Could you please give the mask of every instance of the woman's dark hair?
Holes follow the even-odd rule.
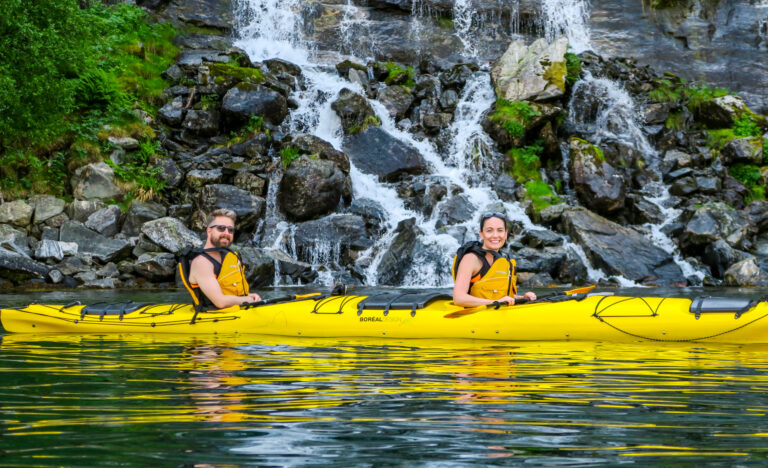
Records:
[[[480,230],[482,231],[484,227],[485,221],[491,218],[498,218],[502,220],[505,224],[505,230],[506,228],[506,221],[507,221],[506,217],[507,216],[502,213],[496,212],[490,212],[482,215],[480,222]]]

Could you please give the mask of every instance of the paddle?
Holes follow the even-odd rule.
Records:
[[[596,287],[595,285],[588,286],[571,290],[565,291],[561,293],[552,293],[540,296],[534,301],[530,301],[526,298],[516,300],[514,305],[520,305],[528,303],[541,301],[558,297],[585,293],[590,291]],[[472,314],[491,308],[496,309],[501,306],[509,306],[505,303],[501,303],[495,302],[490,304],[469,308],[463,309],[446,314],[443,318],[457,318]]]
[[[250,302],[245,302],[240,305],[241,309],[244,308],[249,308],[289,301],[308,298],[323,295],[319,292],[314,292],[316,293],[303,294],[264,299],[260,301]]]

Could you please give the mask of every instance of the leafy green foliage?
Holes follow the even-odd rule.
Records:
[[[524,183],[528,181],[541,179],[539,172],[541,166],[540,155],[543,150],[538,141],[536,144],[517,148],[512,148],[508,153],[509,159],[510,175],[520,183]]]
[[[163,89],[169,86],[159,75],[174,62],[179,49],[171,43],[176,31],[168,24],[150,24],[143,9],[125,3],[105,7],[100,1],[49,0],[45,2],[30,2],[22,0],[3,1],[3,13],[0,17],[0,148],[0,161],[5,161],[0,190],[18,195],[32,191],[65,195],[68,190],[66,182],[69,172],[86,161],[101,160],[107,149],[106,138],[110,136],[130,136],[143,140],[155,136],[150,128],[138,119],[133,110],[138,107],[152,113],[164,99]],[[138,185],[157,187],[156,181],[144,180]]]
[[[295,147],[290,146],[284,148],[280,150],[281,158],[281,162],[283,169],[287,169],[292,162],[300,156],[299,149]]]
[[[528,103],[524,101],[516,101],[512,102],[499,98],[496,102],[496,110],[490,117],[491,121],[499,122],[504,129],[514,138],[520,139],[524,136],[525,126],[531,121],[534,116],[539,115],[539,112]]]
[[[567,72],[565,81],[569,85],[573,85],[579,78],[582,69],[581,62],[580,58],[575,54],[568,52],[565,55]]]
[[[133,195],[141,199],[153,198],[154,194],[165,188],[166,182],[162,177],[162,170],[157,167],[151,167],[150,163],[152,159],[160,150],[160,145],[159,141],[145,141],[140,144],[139,150],[127,156],[126,161],[122,164],[118,165],[107,158],[106,163],[112,167],[118,180],[131,184],[134,192]]]
[[[698,108],[705,102],[709,101],[715,98],[725,96],[731,94],[729,90],[722,88],[709,88],[707,85],[701,84],[686,88],[686,94],[689,98],[688,104],[688,108],[694,111]]]
[[[648,93],[649,97],[653,100],[659,102],[672,102],[681,100],[685,94],[685,88],[678,82],[673,82],[670,78],[658,80],[656,88]]]
[[[415,86],[414,78],[415,78],[414,70],[412,66],[408,66],[403,68],[393,62],[386,62],[385,66],[389,73],[384,82],[389,85],[399,83],[403,83],[404,86],[411,88]]]
[[[545,182],[541,180],[536,180],[525,183],[526,194],[524,199],[531,200],[536,211],[540,211],[553,204],[561,203],[561,201],[554,193],[549,185]]]
[[[747,137],[756,137],[761,135],[761,129],[755,120],[749,115],[742,115],[734,122],[733,131],[735,136],[740,138]]]
[[[759,167],[752,165],[739,163],[734,165],[729,168],[729,174],[743,184],[748,187],[757,183],[761,176]]]

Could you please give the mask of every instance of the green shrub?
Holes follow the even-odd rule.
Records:
[[[491,121],[497,122],[514,138],[519,139],[524,136],[525,128],[531,121],[534,116],[539,115],[539,112],[528,103],[524,101],[516,101],[512,102],[499,98],[496,102],[496,108],[494,113],[489,117]]]
[[[759,166],[739,163],[729,167],[729,174],[747,187],[750,187],[756,184],[760,179],[761,175]]]
[[[284,148],[280,150],[281,158],[281,162],[283,169],[287,169],[294,160],[300,157],[299,149],[295,147],[290,146]]]
[[[736,137],[744,138],[745,137],[756,137],[762,134],[760,127],[750,115],[741,115],[734,123],[733,132]]]
[[[566,75],[566,83],[569,85],[573,85],[579,78],[582,69],[581,65],[581,61],[579,57],[575,54],[569,52],[565,54],[567,74]]]
[[[524,183],[528,181],[541,179],[539,172],[541,166],[540,155],[543,150],[538,141],[536,144],[519,148],[512,148],[508,153],[509,159],[510,175],[520,183]]]
[[[526,194],[525,195],[525,199],[532,201],[535,209],[538,212],[551,205],[561,203],[561,201],[554,193],[549,185],[545,182],[541,180],[536,180],[525,183]]]
[[[704,103],[718,97],[721,97],[732,94],[729,90],[722,88],[709,88],[707,85],[702,84],[696,85],[686,88],[685,93],[689,99],[687,107],[694,112]]]
[[[672,102],[681,100],[684,95],[684,88],[669,79],[662,79],[657,81],[657,87],[648,94],[651,99],[658,102]]]

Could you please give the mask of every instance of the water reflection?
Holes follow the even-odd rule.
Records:
[[[582,343],[532,343],[491,346],[483,342],[280,339],[261,337],[230,339],[163,336],[4,335],[0,347],[0,465],[90,465],[131,460],[135,463],[258,463],[284,465],[379,464],[384,453],[395,463],[440,464],[505,463],[589,465],[593,464],[694,462],[759,464],[766,459],[768,367],[768,345],[712,346]]]

